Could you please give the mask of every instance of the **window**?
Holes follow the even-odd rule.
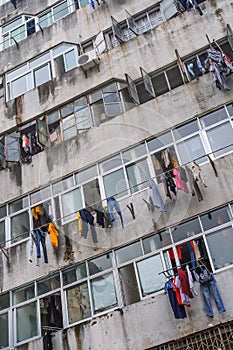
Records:
[[[28,300],[35,297],[35,290],[34,283],[25,287],[19,288],[18,289],[13,291],[12,294],[13,301],[13,305],[18,304],[20,303]]]
[[[127,186],[123,169],[120,169],[108,175],[103,176],[103,180],[105,189],[106,197],[116,196],[115,197],[116,199],[124,196],[128,194]]]
[[[73,268],[71,268],[63,272],[63,284],[66,285],[77,281],[87,277],[87,274],[86,267],[85,263],[83,263]]]
[[[75,190],[68,192],[62,195],[61,198],[62,207],[63,217],[64,222],[75,218],[78,211],[82,209],[84,207],[80,188],[76,188]]]
[[[69,324],[70,324],[74,323],[91,316],[91,308],[90,304],[88,286],[86,282],[84,282],[72,288],[68,289],[67,290],[67,298],[68,314]]]
[[[19,343],[27,339],[32,338],[38,335],[38,331],[37,310],[37,303],[35,302],[30,304],[20,307],[16,309],[16,317],[17,335],[16,342]]]
[[[34,73],[35,85],[36,87],[41,85],[50,80],[51,80],[51,77],[50,64],[48,64],[36,69],[35,69]]]
[[[60,4],[54,7],[53,10],[54,21],[55,21],[61,18],[62,17],[66,16],[69,12],[68,4],[67,1],[65,1]]]
[[[29,36],[35,32],[35,20],[33,17],[29,16],[23,16],[19,18],[18,18],[12,22],[8,23],[2,27],[3,48],[5,49],[10,46],[15,44],[15,41],[18,42]]]
[[[89,274],[92,275],[93,275],[100,272],[110,268],[112,267],[112,253],[108,253],[106,254],[89,261],[88,264]]]
[[[142,250],[140,242],[137,242],[119,249],[115,251],[116,256],[117,264],[120,264],[131,260],[142,255]]]
[[[203,215],[200,217],[201,221],[204,231],[206,231],[213,228],[224,224],[230,221],[231,219],[231,217],[228,206],[212,211],[208,212],[208,213]]]
[[[164,232],[159,232],[159,233],[150,237],[143,239],[143,246],[145,254],[149,253],[162,248],[172,243],[170,233],[169,231],[162,231]]]
[[[11,235],[12,243],[17,242],[28,237],[29,237],[30,228],[29,221],[29,217],[28,210],[17,215],[11,217]]]
[[[44,297],[39,300],[40,304],[40,310],[41,326],[43,332],[43,328],[52,327],[62,328],[63,326],[62,315],[61,298],[61,294],[62,293],[59,292],[52,294]]]
[[[53,275],[52,277],[46,278],[37,282],[37,290],[38,295],[41,295],[57,289],[60,288],[60,278],[59,274],[55,274],[57,275]]]
[[[91,290],[93,301],[94,313],[98,313],[114,307],[117,305],[117,299],[115,290],[113,274],[111,273],[110,273],[91,280]]]
[[[139,161],[126,166],[127,177],[128,177],[130,189],[132,193],[134,193],[148,186],[147,182],[150,177],[149,169],[147,163],[146,158],[145,160]]]
[[[230,226],[213,233],[206,236],[206,237],[212,258],[215,269],[217,269],[228,266],[232,264],[233,264],[233,253],[232,255],[233,247],[233,230],[232,226]]]
[[[201,229],[200,224],[198,219],[196,218],[185,223],[181,223],[179,226],[175,227],[172,231],[172,235],[174,242],[176,242],[180,241],[189,237],[197,234],[201,232]]]
[[[56,75],[58,75],[73,68],[77,65],[76,61],[77,51],[77,47],[73,45],[63,43],[52,49],[46,52],[37,58],[32,60],[20,67],[6,74],[6,79],[7,87],[8,91],[7,100],[10,100],[16,97],[21,95],[30,90],[45,83],[55,77],[55,69],[51,69],[56,61],[57,65],[57,71]]]
[[[159,274],[163,269],[162,263],[160,257],[160,255],[156,255],[154,256],[146,259],[139,262],[137,262],[137,266],[140,282],[142,296],[145,296],[158,291],[164,288],[165,280],[165,278],[163,274],[159,275]]]
[[[5,348],[9,346],[9,336],[8,321],[9,323],[8,317],[8,313],[2,313],[4,314],[0,314],[0,326],[1,332],[0,343],[0,347],[1,349]]]
[[[219,156],[228,152],[230,152],[233,150],[233,146],[232,142],[233,138],[233,129],[230,122],[226,122],[213,128],[206,131],[209,142],[210,142],[211,148],[213,152],[215,157]]]

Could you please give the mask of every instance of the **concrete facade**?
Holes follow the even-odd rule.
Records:
[[[182,125],[227,105],[232,106],[233,75],[228,77],[229,91],[223,90],[219,91],[213,83],[212,76],[208,73],[139,105],[132,103],[132,108],[66,141],[46,147],[42,152],[33,155],[31,164],[16,163],[0,171],[0,204],[4,205],[29,195],[68,176],[101,162],[122,152]],[[211,40],[226,41],[227,27],[233,21],[233,2],[229,0],[206,0],[201,5],[205,15],[201,17],[193,10],[180,13],[155,28],[101,54],[98,71],[97,66],[87,71],[87,79],[81,69],[77,67],[13,99],[0,104],[1,133],[2,137],[43,116],[61,106],[110,82],[117,80],[125,81],[125,73],[136,81],[141,78],[140,66],[148,73],[163,70],[177,61],[175,49],[184,60],[194,52],[208,48],[206,33]],[[112,230],[96,227],[98,242],[93,244],[90,233],[85,241],[79,236],[77,220],[63,223],[59,228],[59,249],[55,250],[52,245],[46,244],[50,263],[37,265],[29,263],[27,258],[30,242],[27,238],[15,243],[6,236],[6,250],[0,251],[0,285],[2,294],[40,279],[79,263],[95,258],[123,246],[150,236],[153,232],[153,219],[160,231],[227,205],[232,208],[233,195],[232,188],[233,153],[230,149],[217,158],[211,153],[218,175],[214,175],[213,169],[208,161],[201,163],[201,171],[209,187],[202,189],[204,200],[199,202],[197,196],[192,196],[190,184],[188,193],[178,191],[176,201],[169,201],[164,192],[164,185],[160,181],[158,188],[167,207],[167,213],[162,213],[157,209],[150,213],[142,200],[151,197],[151,191],[148,187],[119,199],[124,219],[124,229],[117,215]],[[175,320],[166,294],[161,290],[143,297],[135,302],[124,303],[120,280],[116,272],[120,269],[114,265],[114,277],[119,288],[117,292],[118,305],[74,324],[68,325],[65,292],[61,292],[64,328],[54,333],[53,343],[56,350],[95,350],[99,349],[142,350],[206,329],[210,323],[216,325],[233,319],[232,291],[233,287],[233,263],[213,271],[227,311],[219,314],[215,306],[213,320],[206,316],[201,292],[195,297],[185,319]],[[1,52],[0,75],[4,77],[12,70],[62,43],[80,44],[79,35],[83,43],[95,37],[100,30],[106,33],[111,29],[111,15],[120,22],[125,20],[124,9],[135,15],[144,11],[155,5],[156,1],[109,0],[92,10],[90,4],[75,11],[40,31]],[[0,24],[3,25],[22,15],[36,15],[57,4],[57,1],[28,1],[18,0],[16,10],[10,2],[0,6]],[[9,319],[14,325],[13,334],[9,331],[9,346],[2,349],[38,350],[43,348],[42,332],[21,343],[16,333],[16,311]],[[12,214],[9,209],[5,225],[6,231],[10,232]],[[136,217],[134,221],[127,206],[133,203]],[[8,312],[10,316],[15,306],[11,305]],[[229,217],[229,225],[233,225],[233,217]],[[98,175],[103,188],[103,176]],[[163,255],[164,247],[157,251]],[[214,263],[213,256],[210,264],[213,269]],[[232,125],[232,115],[227,120]],[[168,246],[174,248],[177,241]],[[152,157],[147,150],[148,159]],[[67,259],[67,250],[71,253]],[[106,202],[101,192],[105,207]],[[209,239],[206,233],[205,242]],[[153,256],[153,251],[147,257]]]

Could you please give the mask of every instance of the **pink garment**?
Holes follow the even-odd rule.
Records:
[[[183,181],[180,177],[180,173],[178,169],[173,169],[173,176],[174,174],[176,184],[177,190],[182,190],[187,193],[188,193],[188,189],[186,184],[185,181]]]

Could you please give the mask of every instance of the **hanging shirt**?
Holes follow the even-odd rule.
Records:
[[[56,248],[58,248],[58,237],[59,235],[57,230],[56,229],[54,224],[52,223],[50,223],[48,227],[48,233],[50,234],[50,238],[52,245]]]

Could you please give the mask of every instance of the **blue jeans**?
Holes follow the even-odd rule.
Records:
[[[35,230],[36,236],[36,246],[37,254],[37,258],[39,258],[41,257],[40,244],[41,243],[43,251],[44,257],[44,262],[47,263],[48,263],[47,249],[46,248],[45,237],[46,233],[44,232],[42,232],[38,229]]]
[[[206,312],[207,316],[212,317],[213,317],[213,312],[212,305],[210,300],[210,296],[211,294],[215,302],[219,313],[225,312],[226,311],[224,305],[217,287],[215,278],[212,275],[212,280],[204,283],[200,285],[204,299],[205,306],[206,308]]]
[[[113,212],[113,209],[114,207],[119,216],[121,221],[122,227],[124,227],[123,223],[123,219],[119,204],[116,200],[115,198],[111,197],[109,197],[108,199],[107,197],[108,209],[110,217],[111,222],[112,221],[116,220],[115,219]]]

